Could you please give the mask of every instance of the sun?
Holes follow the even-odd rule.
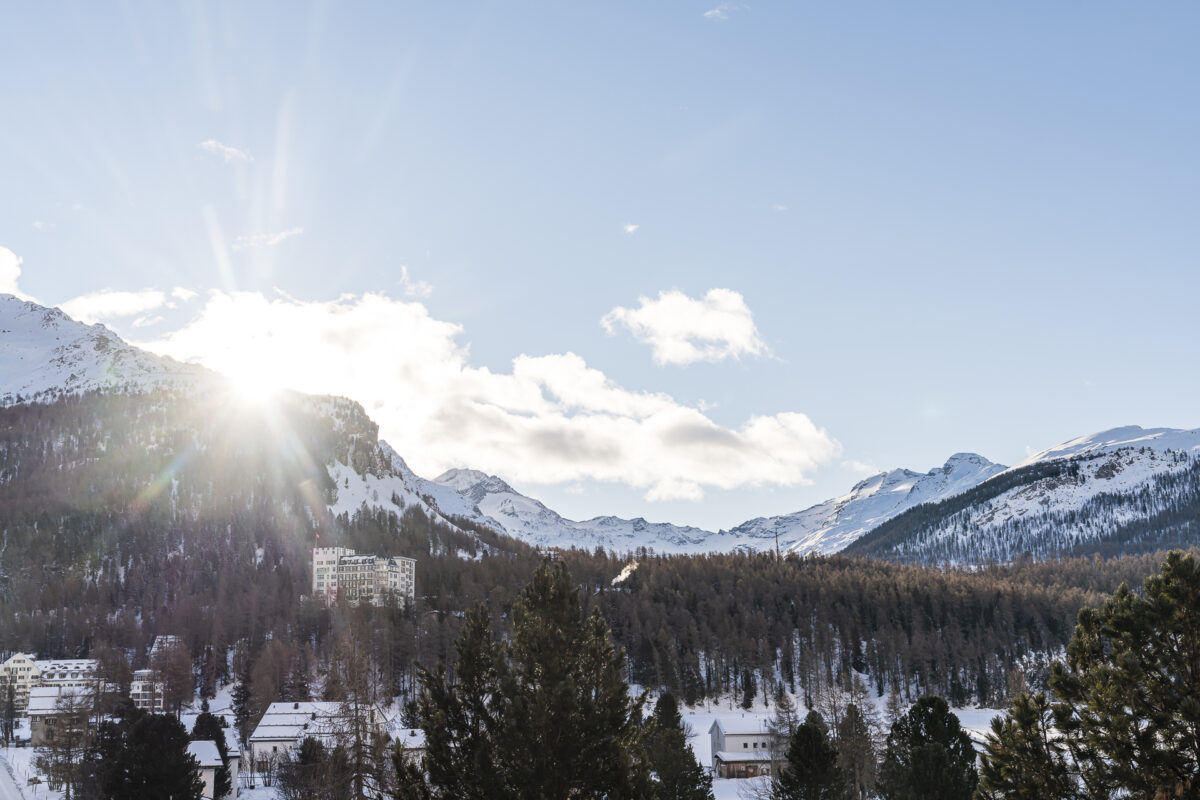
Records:
[[[283,388],[281,384],[269,370],[252,368],[227,373],[229,384],[234,395],[242,405],[254,408],[264,408],[272,405]]]

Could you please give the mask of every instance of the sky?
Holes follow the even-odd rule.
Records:
[[[572,519],[611,513],[718,529],[840,496],[872,471],[904,467],[924,472],[967,450],[1008,465],[1069,438],[1121,425],[1199,427],[1200,192],[1199,6],[1188,3],[797,3],[791,2],[509,3],[146,2],[18,4],[6,9],[0,74],[0,289],[56,306],[151,350],[226,371],[253,391],[282,386],[358,399],[413,468],[429,478],[455,465],[494,472]]]

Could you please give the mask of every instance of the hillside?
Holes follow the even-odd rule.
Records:
[[[845,549],[849,553],[927,563],[977,563],[1010,560],[1023,554],[1039,558],[1096,553],[1143,552],[1169,547],[1196,545],[1200,537],[1200,431],[1126,426],[1075,439],[1044,451],[958,496],[913,508],[883,524]]]

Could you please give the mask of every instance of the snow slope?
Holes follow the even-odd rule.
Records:
[[[777,534],[780,548],[789,552],[827,554],[837,552],[872,529],[911,507],[928,502],[934,502],[960,493],[1003,471],[1004,467],[975,454],[960,453],[951,457],[944,466],[922,474],[902,468],[872,476],[855,485],[849,493],[793,514],[749,520],[729,532],[753,550],[774,548]]]
[[[151,354],[127,344],[103,325],[85,325],[75,321],[59,310],[24,301],[9,294],[0,294],[0,406],[20,401],[48,401],[60,396],[102,389],[136,391],[187,385],[211,374],[202,368]]]
[[[1194,476],[1200,460],[1200,431],[1126,426],[1073,439],[1034,455],[997,477],[997,490],[965,506],[921,521],[909,531],[899,531],[888,546],[876,554],[897,556],[905,560],[978,563],[991,560],[1004,561],[1025,552],[1038,556],[1087,551],[1095,542],[1108,541],[1120,549],[1156,543],[1155,536],[1172,535],[1170,515],[1197,503]],[[1128,526],[1157,519],[1143,530],[1130,532]]]
[[[499,477],[468,469],[451,469],[434,480],[438,483],[457,492],[483,516],[493,521],[510,535],[537,546],[594,548],[598,546],[620,552],[632,551],[645,546],[659,552],[690,553],[732,549],[738,545],[730,536],[697,528],[649,522],[642,518],[624,519],[612,516],[603,516],[584,521],[566,519],[537,500],[519,493]]]
[[[500,478],[472,470],[454,468],[435,480],[456,490],[484,516],[496,521],[510,535],[540,546],[576,546],[590,549],[599,546],[625,553],[644,546],[658,552],[689,553],[775,549],[777,532],[781,549],[802,554],[836,552],[881,523],[913,506],[964,492],[1006,468],[975,454],[953,455],[944,466],[923,474],[901,469],[876,475],[857,484],[850,493],[790,515],[753,519],[727,531],[712,532],[697,528],[603,516],[584,521],[567,520],[539,501],[519,493]]]

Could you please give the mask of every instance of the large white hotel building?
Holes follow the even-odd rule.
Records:
[[[343,597],[352,605],[364,601],[380,606],[388,596],[394,596],[406,605],[413,603],[414,593],[415,559],[369,555],[358,555],[354,549],[339,547],[318,547],[312,549],[312,596],[323,598],[327,605]]]

